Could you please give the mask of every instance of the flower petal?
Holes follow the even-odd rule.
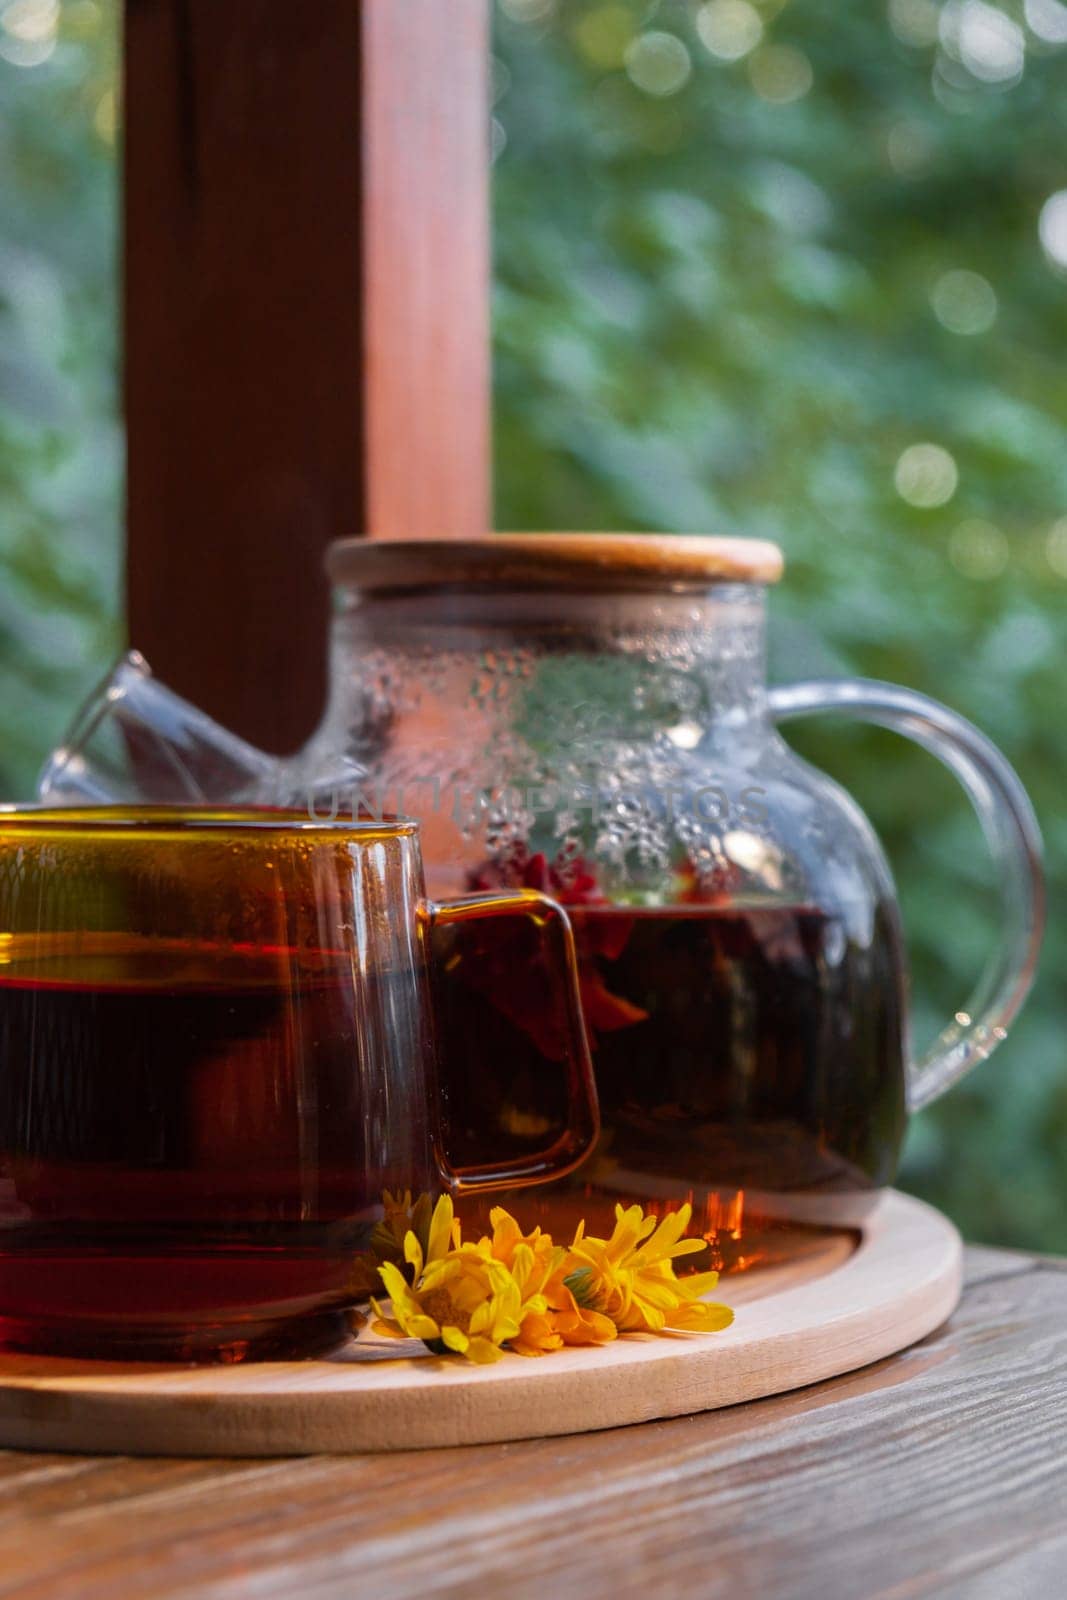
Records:
[[[414,1232],[409,1230],[404,1236],[404,1260],[414,1268],[413,1281],[417,1283],[422,1273],[424,1262],[422,1246]]]
[[[731,1325],[734,1320],[733,1310],[728,1306],[711,1302],[698,1301],[685,1304],[679,1307],[669,1316],[667,1325],[678,1330],[708,1332],[720,1331]]]
[[[380,1317],[372,1321],[371,1330],[375,1333],[388,1338],[407,1341],[411,1337],[398,1324]]]
[[[666,1312],[646,1301],[635,1298],[625,1312],[614,1318],[620,1333],[629,1332],[646,1332],[659,1333],[670,1324],[670,1320]]]
[[[405,1315],[418,1313],[421,1309],[418,1302],[412,1293],[405,1278],[395,1264],[386,1262],[379,1265],[379,1275],[389,1295],[394,1315],[402,1324]]]
[[[442,1194],[436,1203],[430,1224],[426,1257],[428,1262],[433,1261],[445,1255],[450,1246],[454,1216],[454,1209],[451,1197],[447,1194]]]
[[[687,1299],[698,1299],[709,1293],[718,1285],[719,1275],[717,1271],[691,1274],[680,1281],[680,1285],[684,1290]]]
[[[462,1275],[462,1262],[451,1253],[447,1256],[428,1263],[421,1280],[419,1287],[421,1293],[430,1293]]]
[[[516,1219],[502,1207],[494,1207],[490,1213],[490,1220],[493,1230],[491,1250],[494,1257],[510,1265],[512,1260],[513,1252],[522,1239],[522,1231]]]
[[[689,1297],[680,1292],[680,1285],[676,1282],[664,1282],[649,1278],[647,1274],[641,1274],[636,1278],[634,1292],[635,1298],[668,1312]]]
[[[470,1319],[469,1327],[472,1335],[480,1335],[486,1332],[490,1326],[492,1313],[489,1300],[487,1299],[481,1302],[472,1313]]]
[[[678,1245],[682,1236],[686,1231],[692,1218],[692,1205],[687,1202],[676,1211],[665,1216],[642,1248],[642,1255],[651,1261],[658,1258],[705,1248],[705,1240],[685,1241],[684,1249]]]
[[[419,1339],[426,1343],[434,1341],[441,1337],[439,1325],[434,1319],[424,1314],[420,1313],[404,1319],[403,1325],[410,1337]]]
[[[466,1358],[477,1364],[489,1364],[500,1360],[503,1353],[499,1346],[484,1338],[471,1338],[464,1353]]]

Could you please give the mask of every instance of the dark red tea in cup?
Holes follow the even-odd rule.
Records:
[[[31,978],[0,982],[0,1162],[7,1177],[0,1199],[0,1332],[15,1345],[83,1348],[95,1324],[129,1323],[134,1353],[150,1354],[154,1333],[169,1346],[175,1324],[189,1323],[189,1353],[195,1353],[198,1329],[236,1355],[252,1329],[259,1347],[285,1342],[293,1321],[348,1303],[354,1254],[365,1247],[380,1210],[381,1188],[410,1185],[412,1175],[433,1187],[429,1105],[414,1101],[408,1106],[403,1163],[393,1172],[374,1149],[373,1084],[359,1069],[353,965],[343,954],[287,947],[236,949],[186,942],[106,937],[75,952],[37,940]],[[373,976],[360,985],[359,1011],[389,1009],[388,980]],[[108,1349],[123,1353],[126,1341],[112,1331]],[[322,1331],[337,1332],[328,1313]]]
[[[227,1360],[310,1352],[344,1335],[347,1310],[377,1285],[363,1260],[387,1192],[430,1193],[462,1183],[472,1190],[566,1172],[586,1154],[596,1132],[596,1112],[569,925],[556,904],[542,895],[496,892],[443,906],[425,900],[416,827],[410,823],[319,824],[278,813],[146,809],[9,813],[0,819],[0,1345],[25,1351],[136,1359]],[[567,1105],[551,1135],[497,1165],[491,1141],[457,1167],[441,1135],[441,1100],[451,1066],[438,1045],[431,1004],[428,943],[434,928],[485,929],[501,937],[523,933],[548,981],[544,1001],[562,1042]]]

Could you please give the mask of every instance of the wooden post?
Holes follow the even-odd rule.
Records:
[[[128,609],[130,638],[164,680],[253,741],[276,751],[296,747],[313,727],[323,699],[327,598],[320,566],[325,545],[337,536],[476,536],[489,526],[488,0],[126,0],[125,350],[128,441]]]

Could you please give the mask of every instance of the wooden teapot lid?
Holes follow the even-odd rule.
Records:
[[[551,588],[596,586],[637,588],[734,582],[768,584],[778,581],[784,564],[780,549],[772,543],[753,539],[680,534],[598,533],[551,533],[499,533],[475,540],[375,540],[352,538],[333,542],[326,554],[326,569],[331,582],[368,591],[399,590],[471,583]]]

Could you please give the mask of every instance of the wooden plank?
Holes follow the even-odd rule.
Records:
[[[488,182],[489,8],[485,0],[406,0],[388,5],[365,0],[363,45],[365,114],[366,368],[367,526],[375,538],[478,537],[490,528],[490,256]]]
[[[324,695],[327,594],[320,563],[327,542],[343,534],[421,530],[477,535],[488,526],[487,0],[312,0],[126,0],[125,107],[125,297],[129,547],[127,577],[129,634],[162,678],[250,739],[274,751],[296,747],[312,729]]]
[[[618,1594],[699,1594],[703,1600],[758,1594],[761,1600],[900,1600],[913,1597],[1060,1593],[1063,1587],[1063,1512],[1067,1499],[1067,1273],[1017,1256],[1018,1271],[985,1278],[986,1261],[949,1324],[917,1347],[865,1371],[758,1404],[592,1435],[464,1449],[379,1456],[248,1462],[0,1455],[0,1594],[27,1600],[82,1600],[86,1594],[118,1593],[127,1600],[229,1600],[237,1591],[251,1600],[344,1600],[365,1587],[396,1596],[496,1592],[524,1600],[556,1592],[581,1600],[613,1600]]]

